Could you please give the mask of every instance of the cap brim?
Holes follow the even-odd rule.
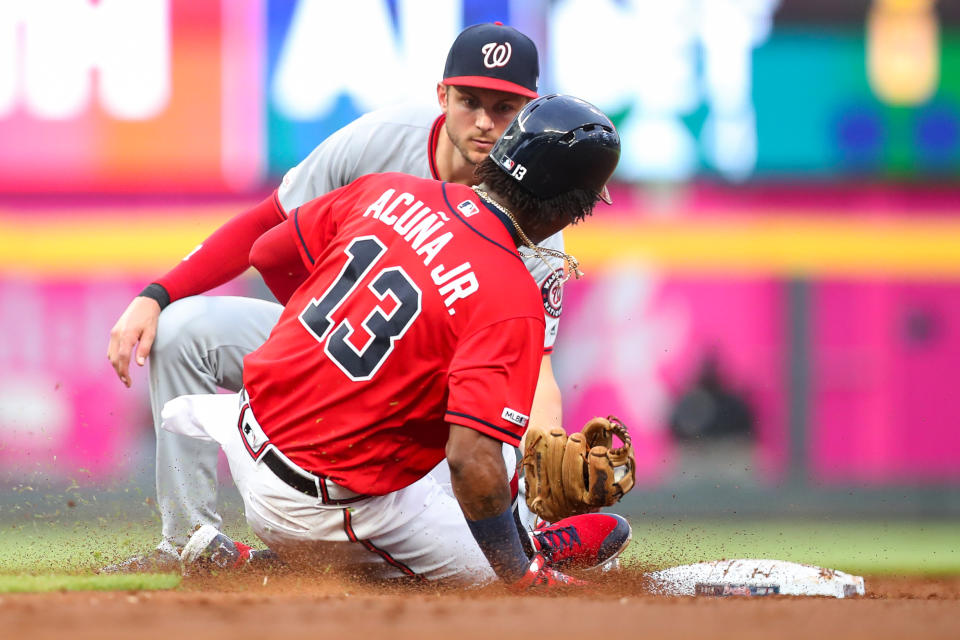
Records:
[[[496,90],[519,95],[530,98],[538,98],[538,93],[515,83],[500,79],[481,76],[457,76],[443,79],[442,84],[447,85],[472,87]]]
[[[606,185],[604,186],[599,194],[600,199],[609,205],[612,205],[612,199],[609,193],[608,189]]]

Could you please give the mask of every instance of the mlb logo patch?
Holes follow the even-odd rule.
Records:
[[[525,428],[529,420],[529,416],[528,416],[508,407],[504,407],[501,416],[504,420]]]
[[[249,404],[245,403],[241,408],[240,417],[238,426],[246,448],[249,454],[256,460],[265,452],[266,446],[269,442],[269,438],[264,432],[250,409]]]
[[[466,200],[462,202],[457,206],[458,211],[464,216],[468,218],[480,212],[478,208],[472,200]]]
[[[501,162],[502,166],[508,171],[512,170],[515,165],[515,162],[507,156],[503,156]]]

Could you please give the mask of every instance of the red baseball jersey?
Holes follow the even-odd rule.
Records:
[[[544,317],[538,288],[517,253],[512,223],[465,186],[388,173],[366,176],[295,209],[283,224],[287,225],[310,276],[292,295],[266,343],[244,360],[244,381],[253,412],[271,442],[296,464],[359,493],[380,495],[403,488],[421,478],[444,457],[449,421],[516,446],[526,426],[543,352]]]

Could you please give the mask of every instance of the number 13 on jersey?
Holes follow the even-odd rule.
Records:
[[[406,332],[420,314],[421,308],[422,292],[400,266],[383,267],[366,287],[382,302],[389,294],[397,305],[389,315],[377,304],[361,324],[368,334],[367,342],[358,350],[349,339],[355,330],[348,319],[344,318],[334,326],[332,314],[356,289],[358,285],[374,268],[386,251],[384,244],[375,236],[362,236],[354,239],[344,251],[348,259],[338,276],[321,297],[312,299],[299,316],[301,323],[324,347],[324,352],[350,379],[356,381],[369,380],[388,358],[396,343]]]

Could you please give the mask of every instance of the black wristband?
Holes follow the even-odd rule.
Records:
[[[139,295],[139,296],[151,298],[157,302],[162,310],[171,303],[170,295],[162,285],[155,283],[150,283]]]
[[[467,519],[467,523],[478,545],[498,577],[509,583],[515,582],[527,572],[530,560],[522,548],[517,527],[514,520],[512,509],[508,508],[502,514],[477,521]]]

